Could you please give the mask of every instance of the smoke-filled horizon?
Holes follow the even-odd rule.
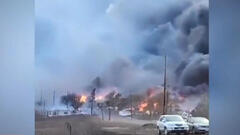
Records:
[[[59,91],[85,92],[91,86],[94,79],[99,78],[104,87],[113,87],[118,89],[120,93],[139,92],[143,92],[152,87],[163,85],[164,65],[164,56],[167,55],[167,83],[184,97],[205,94],[208,90],[208,74],[209,58],[208,27],[209,5],[208,0],[164,0],[160,1],[154,0],[116,0],[112,1],[84,0],[82,1],[74,0],[70,2],[58,1],[37,0],[35,3],[36,11],[36,45],[35,49],[36,69],[36,82],[37,96],[39,97],[40,90]]]

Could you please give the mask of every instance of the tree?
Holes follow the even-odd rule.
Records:
[[[113,107],[118,107],[118,106],[120,102],[121,97],[122,95],[121,94],[114,91],[111,92],[105,96],[106,99],[105,104],[110,107],[110,106]]]
[[[71,106],[76,110],[82,106],[83,104],[83,102],[80,102],[81,95],[80,97],[80,95],[72,94],[67,94],[69,95],[65,95],[61,97],[61,103],[62,103],[68,106],[69,104]]]

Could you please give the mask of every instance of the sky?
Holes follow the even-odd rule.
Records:
[[[148,88],[161,85],[163,84],[164,61],[164,56],[167,55],[167,83],[184,97],[195,96],[208,92],[209,69],[208,71],[209,61],[208,27],[209,5],[208,0],[147,0],[107,0],[103,1],[95,0],[87,0],[57,1],[37,0],[35,3],[35,43],[36,93],[39,97],[41,89],[48,95],[54,90],[63,93],[67,90],[74,92],[82,92],[87,90],[87,86],[91,85],[92,81],[98,76],[106,87],[116,87],[121,93],[126,93],[130,90],[134,92],[143,92]]]

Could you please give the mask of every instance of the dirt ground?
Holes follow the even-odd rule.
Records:
[[[155,126],[151,120],[147,124],[146,121],[136,120],[132,120],[129,118],[117,118],[110,120],[112,121],[104,120],[99,119],[101,118],[81,115],[77,115],[75,116],[67,116],[61,117],[49,118],[42,120],[36,120],[35,127],[35,134],[38,135],[70,135],[70,129],[69,125],[71,125],[71,135],[157,135],[157,131]]]
[[[75,116],[70,116],[60,117],[50,118],[43,120],[37,120],[35,126],[35,134],[38,135],[70,135],[69,128],[67,128],[68,122],[71,126],[71,131],[72,129],[71,135],[154,135],[156,134],[154,129],[153,129],[152,125],[148,126],[149,125],[142,126],[142,125],[131,122],[117,120],[107,121],[103,121],[97,117],[94,117],[79,115]]]

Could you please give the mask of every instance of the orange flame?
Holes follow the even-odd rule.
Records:
[[[141,112],[143,112],[144,108],[147,107],[148,103],[142,103],[141,105],[140,103],[139,110]]]
[[[88,96],[83,96],[85,95],[81,96],[80,101],[80,102],[85,103],[86,103],[87,97]]]
[[[158,104],[156,101],[153,105],[154,105],[154,109],[156,109]]]

